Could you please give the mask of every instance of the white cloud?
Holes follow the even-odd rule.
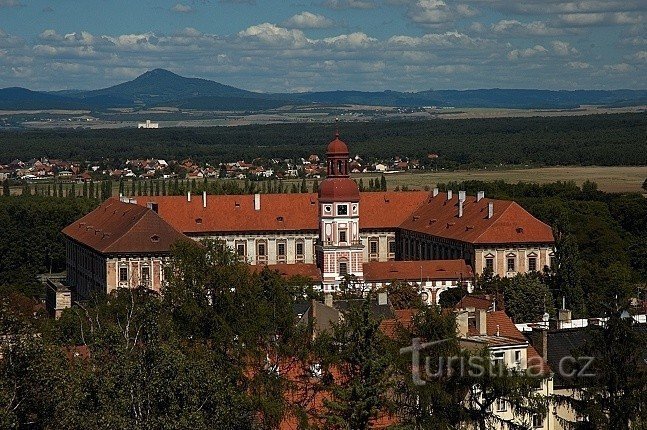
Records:
[[[310,42],[301,30],[295,29],[290,30],[270,23],[262,23],[262,24],[251,26],[244,30],[239,32],[238,35],[241,38],[254,39],[270,45],[275,45],[285,47],[302,47],[310,43]]]
[[[578,50],[569,45],[570,43],[558,40],[550,42],[555,54],[559,56],[564,56],[575,55],[579,54]]]
[[[604,68],[607,71],[614,73],[627,73],[632,71],[636,69],[635,68],[629,64],[625,63],[619,63],[617,64],[605,65]]]
[[[333,37],[327,38],[322,39],[322,42],[328,45],[333,45],[336,47],[346,49],[353,49],[364,48],[369,46],[377,42],[377,39],[367,36],[365,33],[357,32],[350,34],[345,34]]]
[[[564,34],[564,29],[553,28],[547,25],[547,23],[542,21],[535,21],[528,23],[523,23],[517,20],[501,20],[491,25],[490,29],[497,34],[524,36],[552,36]]]
[[[636,52],[632,57],[635,61],[643,63],[647,63],[647,51],[643,51]]]
[[[436,47],[445,48],[474,48],[485,45],[488,41],[481,39],[476,39],[462,33],[455,31],[450,32],[426,34],[420,37],[415,37],[402,35],[394,36],[388,39],[387,43],[393,48],[403,48],[407,49],[418,48]]]
[[[511,51],[507,54],[508,59],[513,60],[517,60],[521,58],[525,58],[534,57],[538,55],[544,55],[548,53],[547,49],[541,45],[536,45],[532,47],[524,49],[515,49]]]
[[[176,3],[171,9],[171,11],[178,13],[189,13],[193,11],[193,9],[190,5],[186,5],[181,3]]]
[[[306,29],[309,28],[328,28],[334,25],[332,20],[322,15],[314,14],[310,12],[305,11],[291,17],[283,23],[284,26],[290,28]]]
[[[644,19],[644,14],[633,12],[623,12],[609,13],[595,12],[593,13],[570,13],[557,15],[562,25],[580,27],[606,25],[628,25],[641,23]]]

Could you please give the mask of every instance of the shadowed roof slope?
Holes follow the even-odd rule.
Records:
[[[172,244],[179,240],[191,240],[175,229],[154,212],[148,208],[133,204],[125,203],[116,198],[110,198],[94,210],[63,229],[63,234],[73,240],[89,247],[101,253],[164,253],[169,251]]]
[[[429,197],[426,202],[420,205],[399,227],[403,229],[474,244],[533,243],[553,243],[554,239],[551,227],[537,219],[515,202],[509,201],[484,198],[477,202],[475,196],[468,196],[463,204],[463,217],[458,217],[458,196],[454,195],[449,201],[445,192],[433,197]],[[488,218],[488,203],[493,203],[493,216]]]

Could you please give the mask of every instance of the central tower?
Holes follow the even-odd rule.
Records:
[[[338,289],[339,285],[346,275],[354,275],[358,281],[363,282],[363,246],[360,239],[359,220],[359,208],[360,198],[358,186],[349,176],[349,151],[347,146],[339,137],[336,131],[334,140],[329,143],[326,153],[327,165],[327,178],[320,183],[318,192],[320,228],[320,240],[317,247],[317,261],[323,276],[324,291],[328,292]]]

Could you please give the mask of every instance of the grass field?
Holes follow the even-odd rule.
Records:
[[[559,181],[574,181],[579,185],[587,180],[596,182],[600,190],[608,192],[643,192],[641,187],[647,176],[647,166],[600,167],[596,166],[576,167],[554,167],[523,169],[497,170],[446,171],[417,173],[398,173],[386,175],[389,188],[407,186],[411,188],[421,188],[427,185],[432,186],[437,183],[446,183],[450,181],[458,181],[473,180],[486,181],[503,180],[510,183],[524,182],[547,183]],[[363,183],[368,184],[368,179],[376,176],[369,174],[356,175],[363,178]]]

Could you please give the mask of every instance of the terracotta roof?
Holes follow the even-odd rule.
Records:
[[[318,193],[319,200],[323,202],[356,202],[360,201],[360,195],[358,186],[354,181],[347,177],[329,177],[319,184]]]
[[[176,230],[159,216],[148,208],[133,204],[125,203],[116,198],[112,198],[107,200],[94,210],[63,229],[62,233],[68,237],[101,253],[168,253],[171,245],[179,240],[191,240]]]
[[[462,309],[471,308],[485,310],[489,310],[493,308],[494,298],[490,298],[482,296],[467,295],[462,298],[459,301],[454,307],[456,309]]]
[[[294,264],[279,264],[263,266],[252,266],[253,270],[257,271],[262,270],[263,267],[267,267],[269,270],[276,271],[284,278],[290,278],[295,276],[299,276],[311,279],[311,280],[321,282],[322,280],[322,276],[320,270],[315,264],[296,263]]]
[[[363,267],[364,279],[369,282],[374,281],[388,281],[396,279],[405,281],[408,280],[440,280],[471,279],[473,275],[471,267],[463,260],[421,260],[419,261],[400,261],[372,262],[364,263]]]
[[[254,210],[254,195],[207,195],[207,208],[203,208],[202,195],[193,195],[190,203],[185,196],[144,196],[136,198],[138,204],[145,207],[150,202],[157,202],[159,215],[176,229],[186,234],[195,234],[270,231],[317,231],[319,227],[319,214],[317,193],[301,193],[297,194],[260,194],[260,210]],[[360,226],[361,230],[380,229],[394,229],[418,207],[427,197],[428,192],[360,192]]]
[[[326,155],[348,155],[349,151],[348,147],[345,142],[344,142],[339,138],[339,134],[336,134],[334,140],[329,143],[327,147]]]
[[[414,231],[436,236],[474,244],[525,243],[553,243],[554,239],[551,227],[537,219],[516,203],[517,202],[484,198],[477,202],[475,196],[468,196],[463,204],[463,215],[458,218],[458,196],[454,195],[449,201],[445,193],[441,193],[434,197],[430,197],[399,226],[403,229]],[[492,218],[487,219],[489,203],[493,203],[494,212]]]

